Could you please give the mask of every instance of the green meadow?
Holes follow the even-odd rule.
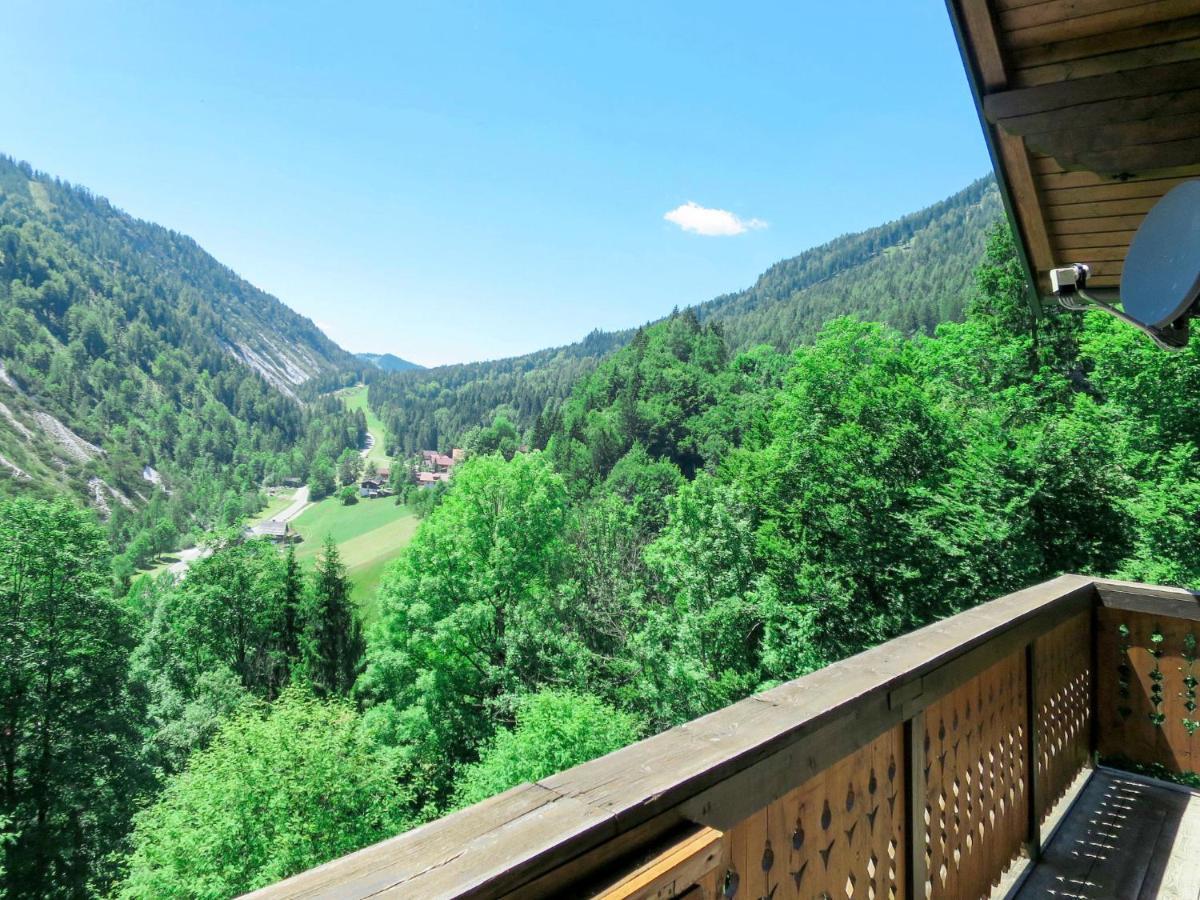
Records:
[[[303,539],[297,546],[297,558],[308,565],[316,558],[327,536],[333,536],[354,585],[353,597],[362,611],[365,620],[371,622],[376,616],[376,592],[384,567],[396,557],[411,538],[418,524],[418,516],[406,507],[397,505],[389,498],[366,500],[347,506],[335,498],[328,498],[311,506],[291,523]]]
[[[366,418],[368,431],[375,437],[375,443],[366,458],[374,462],[378,465],[387,465],[390,461],[385,451],[386,439],[386,431],[382,422],[368,404],[368,385],[358,385],[342,392],[341,395],[346,408],[353,411],[362,410]]]

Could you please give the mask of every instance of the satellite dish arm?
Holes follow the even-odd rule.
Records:
[[[1188,339],[1188,325],[1186,316],[1163,327],[1150,326],[1130,316],[1116,305],[1120,300],[1119,291],[1112,289],[1085,289],[1087,274],[1087,266],[1078,264],[1067,269],[1059,269],[1052,272],[1052,284],[1060,306],[1073,311],[1101,310],[1142,331],[1161,349],[1174,352],[1183,349]],[[1077,302],[1076,297],[1081,298],[1084,302]]]

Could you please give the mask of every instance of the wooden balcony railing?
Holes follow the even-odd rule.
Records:
[[[254,897],[458,897],[749,898],[982,898],[1040,854],[1046,820],[1099,755],[1182,773],[1197,769],[1197,636],[1200,604],[1190,592],[1067,575],[987,603],[579,767],[529,784],[256,893]]]

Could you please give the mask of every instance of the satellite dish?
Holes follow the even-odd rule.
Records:
[[[1075,295],[1146,332],[1158,345],[1167,349],[1178,349],[1186,344],[1188,336],[1187,321],[1200,297],[1200,179],[1179,184],[1163,196],[1147,214],[1134,236],[1125,258],[1119,297],[1123,310],[1089,293],[1085,290],[1088,270],[1085,263],[1050,271],[1051,285],[1061,304],[1069,309],[1087,309],[1093,307],[1073,302]]]
[[[1177,185],[1160,199],[1146,216],[1134,237],[1126,257],[1121,282],[1121,300],[1125,313],[1147,326],[1160,328],[1175,322],[1191,308],[1200,293],[1200,179]]]

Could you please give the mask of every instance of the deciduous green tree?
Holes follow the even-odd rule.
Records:
[[[523,782],[535,781],[618,749],[636,740],[642,731],[636,718],[611,707],[592,696],[570,691],[544,690],[523,698],[517,707],[515,728],[500,728],[483,748],[479,761],[465,768],[456,785],[455,805],[464,806],[478,802]]]
[[[171,780],[154,804],[136,817],[127,874],[118,896],[141,900],[174,897],[221,900],[256,888],[400,832],[410,823],[404,780],[392,757],[380,751],[365,735],[353,707],[339,700],[319,700],[293,687],[268,707],[256,707],[230,718],[208,748],[198,752],[184,771]]]
[[[0,813],[16,836],[3,850],[6,859],[4,885],[10,897],[77,897],[106,877],[102,859],[121,843],[137,784],[133,767],[137,717],[125,690],[132,624],[109,592],[108,551],[103,532],[90,515],[67,503],[14,499],[0,502]]]
[[[473,458],[459,467],[450,490],[424,521],[413,541],[385,576],[380,592],[381,619],[369,643],[367,668],[360,683],[363,696],[369,701],[368,720],[390,743],[408,748],[427,772],[430,796],[444,802],[449,796],[454,760],[468,760],[499,722],[511,721],[515,699],[544,683],[563,683],[580,669],[581,650],[575,637],[559,625],[569,617],[562,585],[570,577],[571,521],[564,484],[541,453],[530,453],[505,461],[501,455]]]

